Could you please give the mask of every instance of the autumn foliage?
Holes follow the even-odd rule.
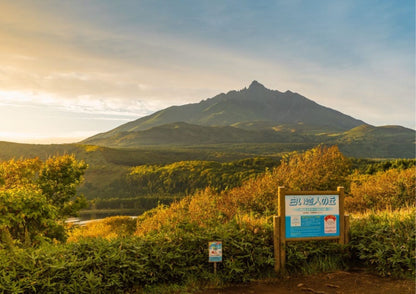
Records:
[[[372,175],[365,175],[354,173],[351,177],[351,189],[349,197],[346,198],[345,203],[347,211],[359,212],[363,212],[369,209],[376,210],[383,210],[385,209],[394,210],[406,207],[415,207],[416,176],[416,170],[413,166],[412,168],[402,169],[391,169],[384,172],[382,171],[376,173]]]

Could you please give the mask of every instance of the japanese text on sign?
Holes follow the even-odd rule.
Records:
[[[315,196],[297,197],[291,197],[290,199],[289,206],[320,206],[333,206],[337,205],[337,200],[335,195],[325,196],[327,195],[317,195],[319,196]]]

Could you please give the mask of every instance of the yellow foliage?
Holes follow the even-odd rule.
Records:
[[[138,236],[142,236],[152,231],[156,231],[165,228],[174,228],[178,224],[186,219],[186,211],[191,197],[186,197],[180,201],[172,203],[170,206],[161,205],[151,210],[146,212],[142,215],[138,217],[137,224],[137,228],[134,234]]]
[[[279,184],[275,180],[270,172],[266,172],[264,175],[255,179],[251,179],[247,181],[240,187],[238,187],[223,193],[221,198],[219,200],[219,206],[223,214],[227,216],[230,219],[240,211],[263,213],[269,211],[275,210],[277,206],[277,192]]]
[[[224,214],[230,218],[239,211],[249,211],[264,214],[269,214],[277,210],[277,195],[279,186],[284,186],[289,190],[302,190],[306,191],[317,190],[335,190],[339,186],[345,186],[348,184],[349,162],[347,158],[342,155],[337,146],[327,147],[319,146],[303,153],[294,152],[282,160],[281,165],[276,168],[271,172],[267,172],[263,175],[254,179],[249,180],[239,187],[226,192],[221,200],[220,206]]]
[[[204,228],[216,222],[223,222],[236,219],[240,222],[248,225],[254,229],[266,222],[267,217],[275,213],[277,208],[277,192],[279,186],[284,185],[290,189],[309,189],[313,190],[326,189],[336,190],[337,186],[346,183],[346,176],[349,171],[349,162],[340,152],[336,146],[330,147],[319,146],[304,153],[295,153],[283,160],[281,166],[258,177],[247,181],[240,187],[229,190],[220,194],[210,189],[198,193],[173,204],[169,207],[161,206],[146,213],[138,219],[136,234],[143,235],[153,230],[172,229],[181,222],[193,223]],[[257,217],[261,215],[266,219]]]
[[[84,226],[75,226],[71,229],[69,233],[68,242],[76,242],[83,238],[103,238],[110,239],[129,236],[133,234],[135,230],[136,226],[136,220],[128,216],[113,216],[115,217],[110,217],[88,223]]]
[[[82,148],[84,148],[84,149],[87,153],[94,152],[103,148],[95,145],[78,145]]]
[[[42,161],[38,158],[32,158],[34,159],[16,160],[12,159],[7,161],[0,162],[0,188],[5,190],[19,187],[24,186],[28,188],[33,188],[37,187],[35,182],[39,175],[39,171],[42,165]]]
[[[408,206],[415,206],[416,177],[415,168],[413,167],[405,170],[395,169],[379,172],[373,175],[362,175],[356,172],[352,176],[350,197],[346,197],[345,202],[346,210],[352,212],[362,212],[369,209],[375,210],[396,209]]]
[[[335,190],[339,186],[348,187],[347,177],[350,171],[350,162],[339,150],[337,146],[326,147],[324,146],[319,146],[302,153],[292,153],[289,157],[285,158],[281,161],[281,165],[274,170],[273,176],[276,183],[285,187],[290,190],[302,190],[307,191],[316,190],[320,191],[331,190]]]
[[[219,195],[210,189],[206,189],[205,191],[199,192],[192,197],[189,202],[188,209],[189,218],[190,222],[195,223],[202,227],[209,226],[213,221],[217,221],[221,217],[219,213],[218,201]]]

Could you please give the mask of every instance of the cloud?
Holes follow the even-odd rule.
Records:
[[[168,106],[198,101],[232,89],[240,89],[257,79],[271,89],[295,91],[318,102],[374,124],[397,123],[413,127],[413,116],[414,80],[414,17],[407,6],[368,0],[343,2],[271,1],[252,2],[242,1],[174,1],[97,1],[39,2],[35,5],[29,1],[2,3],[0,11],[0,89],[4,92],[0,97],[0,103],[12,105],[28,105],[52,108],[60,112],[79,113],[99,117],[138,117]],[[403,115],[396,115],[392,110]]]

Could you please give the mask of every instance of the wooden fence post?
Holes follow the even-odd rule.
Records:
[[[279,272],[280,270],[280,243],[279,239],[280,233],[280,217],[278,216],[274,216],[273,219],[273,236],[274,250],[274,254],[275,264],[274,266],[275,272]]]
[[[350,220],[349,215],[345,215],[344,218],[344,236],[345,236],[344,240],[344,244],[348,244],[350,240],[349,232],[350,228]]]
[[[339,186],[338,188],[337,186],[337,191],[339,194],[339,219],[340,225],[339,240],[339,244],[346,244],[345,241],[345,229],[344,206],[344,187]]]
[[[280,186],[278,189],[279,212],[280,221],[279,219],[280,226],[279,233],[280,265],[280,269],[284,271],[286,259],[285,245],[286,241],[285,230],[285,187]]]

